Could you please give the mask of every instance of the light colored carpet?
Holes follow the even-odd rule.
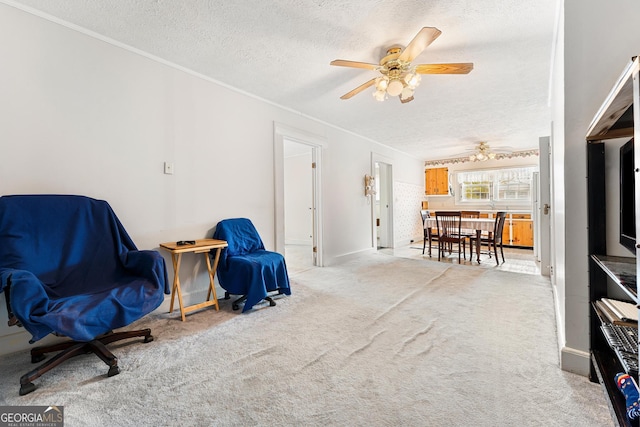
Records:
[[[600,387],[584,378],[559,370],[552,295],[549,283],[542,277],[429,261],[398,258],[378,253],[336,267],[314,268],[292,275],[292,296],[279,298],[276,307],[263,306],[245,314],[232,313],[229,301],[221,301],[221,312],[209,309],[189,315],[185,324],[174,315],[149,316],[134,326],[151,327],[156,340],[146,345],[136,341],[111,347],[119,358],[122,374],[107,379],[105,365],[93,355],[81,356],[36,379],[37,390],[26,396],[18,397],[19,377],[32,368],[27,351],[1,357],[0,405],[64,405],[66,426],[174,426],[554,426],[613,426]]]

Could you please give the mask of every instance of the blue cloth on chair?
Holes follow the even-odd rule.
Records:
[[[159,306],[170,289],[163,257],[156,251],[138,250],[107,202],[82,196],[48,195],[0,196],[0,293],[10,283],[10,303],[15,316],[32,336],[32,343],[54,332],[78,341],[90,341],[102,334],[127,325],[147,314]]]
[[[228,247],[222,250],[217,271],[218,279],[221,287],[231,294],[238,295],[246,295],[243,311],[244,313],[266,297],[270,291],[279,291],[287,295],[291,294],[288,275],[284,257],[276,252],[267,251],[257,231],[251,221],[246,218],[235,218],[221,221],[217,224],[213,238],[227,241]]]

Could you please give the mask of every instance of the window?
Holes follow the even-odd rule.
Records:
[[[462,186],[462,193],[465,200],[472,200],[476,201],[483,200],[490,200],[491,187],[491,183],[483,182],[479,182],[475,183],[464,183]]]
[[[459,188],[459,196],[458,201],[464,203],[473,203],[486,202],[490,203],[501,202],[508,202],[516,204],[527,204],[531,202],[531,183],[535,167],[523,167],[521,168],[502,169],[496,170],[468,171],[456,173],[457,181]]]
[[[499,185],[497,200],[530,200],[530,184],[511,183]]]
[[[492,187],[493,181],[491,173],[487,173],[486,171],[469,171],[465,172],[457,173],[457,181],[460,187],[460,201],[467,202],[475,202],[490,201],[491,199]]]
[[[531,182],[533,174],[533,168],[518,168],[516,169],[511,169],[496,171],[496,194],[495,201],[522,201],[531,202]]]

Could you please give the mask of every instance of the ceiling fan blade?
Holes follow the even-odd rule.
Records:
[[[421,74],[468,74],[473,68],[473,63],[450,63],[446,64],[420,64],[415,67],[416,73]]]
[[[350,98],[366,89],[375,84],[375,78],[374,78],[359,86],[351,91],[340,97],[341,99],[345,100]]]
[[[434,27],[423,27],[414,38],[406,47],[397,59],[403,61],[410,62],[422,52],[427,47],[441,34],[440,30]]]
[[[330,65],[357,68],[369,69],[374,70],[378,68],[379,66],[378,64],[374,64],[361,62],[344,60],[338,60],[340,59],[332,61],[331,61]]]

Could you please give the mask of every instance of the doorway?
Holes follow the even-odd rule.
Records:
[[[374,165],[376,188],[376,192],[375,199],[372,203],[374,211],[375,237],[374,243],[377,249],[384,248],[393,248],[393,195],[392,164],[381,161],[375,161]]]
[[[275,235],[276,251],[284,255],[289,267],[304,269],[310,267],[323,265],[322,212],[321,184],[322,150],[326,144],[324,138],[274,122],[275,188]]]

